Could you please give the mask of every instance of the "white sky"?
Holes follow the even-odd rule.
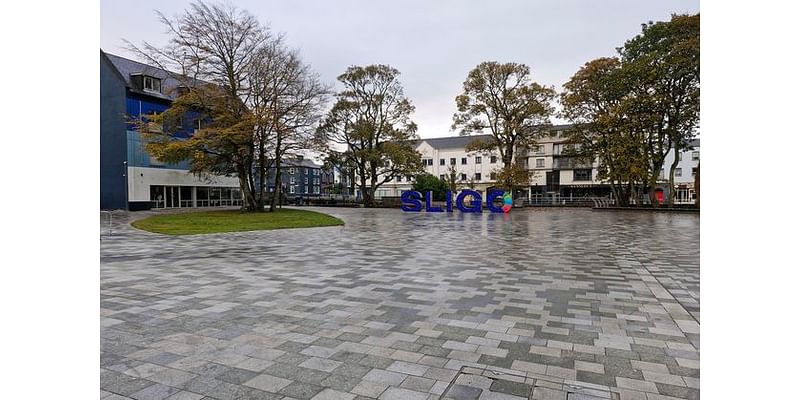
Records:
[[[237,7],[248,10],[275,31],[284,33],[289,45],[300,50],[303,57],[328,83],[337,84],[336,77],[350,65],[389,64],[400,70],[405,92],[417,108],[412,118],[419,126],[418,134],[424,138],[456,135],[450,129],[455,102],[468,71],[482,61],[517,62],[530,65],[534,81],[559,89],[582,64],[595,58],[615,55],[615,49],[640,31],[640,24],[652,20],[667,20],[672,13],[699,12],[699,1],[652,1],[630,0],[492,1],[418,0],[392,1],[345,0],[333,1],[317,0],[307,1],[242,0],[233,2]],[[157,9],[172,17],[187,7],[189,1],[169,1],[140,0],[135,3],[101,0],[101,47],[104,51],[133,58],[124,48],[122,38],[138,44],[145,40],[158,45],[166,42],[167,37],[155,14]]]

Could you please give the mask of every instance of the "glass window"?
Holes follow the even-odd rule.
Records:
[[[497,174],[493,172],[491,173],[490,174],[490,180],[494,181],[495,180],[497,179]]]
[[[482,157],[480,156],[476,156],[475,159],[475,163],[477,164],[481,164],[482,162]]]
[[[682,175],[682,168],[676,168],[675,171],[675,177],[681,177]]]
[[[440,180],[445,180],[445,176],[444,174],[440,174],[439,176]]]
[[[699,160],[699,151],[693,151],[692,154],[692,161],[696,161]]]
[[[497,162],[497,157],[493,155],[490,158],[490,163],[493,164]]]
[[[591,169],[577,169],[573,170],[573,181],[591,181],[592,179]]]
[[[295,177],[290,177],[290,184],[292,184],[292,185],[296,183],[296,181]]]
[[[461,163],[462,165],[466,165],[467,163],[467,159],[466,157],[462,157],[461,159]]]
[[[450,165],[456,165],[456,158],[450,158]]]
[[[481,173],[475,173],[475,179],[476,181],[480,181],[481,179]]]
[[[149,76],[143,76],[143,87],[146,91],[161,92],[162,90],[161,83],[161,79]]]
[[[562,151],[563,147],[563,144],[559,144],[553,144],[553,155],[560,155]]]
[[[295,185],[291,185],[293,186],[290,186],[290,192],[291,194],[295,194],[296,190],[296,186]]]
[[[304,179],[304,184],[308,185],[309,181],[309,179],[310,178],[306,177]]]
[[[445,164],[445,159],[441,159],[439,160],[440,162],[440,166],[444,166]]]
[[[536,168],[544,168],[545,159],[543,158],[540,158],[536,159]]]
[[[289,167],[289,174],[295,174],[295,168],[291,167],[290,169]]]
[[[467,175],[465,173],[461,173],[461,179],[462,181],[466,181],[467,179]]]

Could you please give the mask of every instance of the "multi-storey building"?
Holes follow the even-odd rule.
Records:
[[[695,182],[695,175],[700,162],[700,139],[695,139],[691,141],[690,148],[679,153],[678,165],[675,170],[674,179],[675,204],[694,204],[696,199]],[[661,187],[656,192],[656,196],[659,197],[661,202],[665,202],[664,197],[669,195],[668,190],[668,175],[675,156],[674,150],[670,150],[665,159],[660,178]]]
[[[100,205],[101,209],[141,209],[241,205],[241,199],[238,178],[225,176],[198,176],[190,172],[188,163],[169,164],[161,162],[147,153],[141,135],[128,120],[132,118],[162,112],[167,109],[181,88],[179,82],[166,71],[125,58],[105,53],[100,51],[100,142],[101,146],[100,157]],[[179,134],[187,138],[193,133],[193,129],[189,128]]]
[[[328,169],[323,166],[301,156],[296,157],[283,160],[281,164],[281,189],[286,198],[292,200],[298,198],[318,197],[331,194],[331,190],[334,183],[334,175],[332,170]],[[271,194],[275,189],[274,181],[275,171],[273,167],[268,173],[268,189]]]
[[[573,157],[567,156],[565,151],[566,141],[564,130],[569,126],[559,125],[552,127],[550,134],[538,140],[535,148],[517,155],[515,159],[532,172],[530,186],[515,193],[515,197],[533,202],[564,202],[593,196],[609,196],[610,187],[597,179],[597,164],[584,162]],[[489,135],[476,135],[423,139],[419,140],[415,149],[421,154],[425,172],[444,179],[454,171],[461,187],[469,187],[484,193],[497,185],[497,173],[503,165],[498,152],[467,152],[466,147],[472,140],[489,138]],[[376,193],[376,198],[398,196],[404,191],[412,189],[413,177],[402,176],[386,183]]]

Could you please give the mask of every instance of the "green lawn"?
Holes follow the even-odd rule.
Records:
[[[293,209],[279,209],[274,212],[254,213],[243,213],[237,210],[212,211],[200,212],[189,212],[173,214],[156,215],[132,222],[134,227],[147,231],[170,235],[184,235],[247,231],[328,226],[343,225],[343,221],[337,218],[317,212]]]

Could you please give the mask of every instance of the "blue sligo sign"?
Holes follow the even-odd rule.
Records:
[[[453,202],[453,193],[450,191],[446,191],[445,208],[439,207],[432,204],[433,194],[431,191],[426,192],[424,196],[418,191],[407,191],[401,194],[401,199],[402,204],[401,209],[406,212],[422,212],[424,203],[424,210],[427,212],[453,212],[453,204],[462,212],[469,213],[481,213],[483,209],[482,195],[478,191],[467,189],[460,192]],[[510,211],[512,202],[511,196],[502,190],[493,190],[488,195],[486,199],[486,206],[491,212],[498,213],[507,213]],[[503,206],[498,206],[493,203],[498,198],[502,198],[504,203]],[[467,202],[467,197],[471,197],[471,201]]]

